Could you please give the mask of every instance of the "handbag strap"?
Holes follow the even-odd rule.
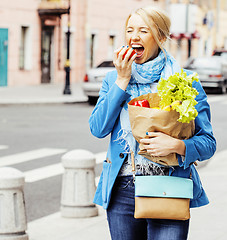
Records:
[[[131,149],[131,157],[132,167],[133,181],[134,183],[135,181],[135,162],[134,153]]]

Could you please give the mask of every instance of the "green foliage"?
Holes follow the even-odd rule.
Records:
[[[196,119],[195,118],[198,114],[197,110],[195,108],[195,104],[196,106],[197,102],[194,98],[198,95],[198,91],[194,88],[192,86],[192,82],[194,81],[198,81],[198,74],[196,73],[187,76],[187,75],[182,68],[181,72],[170,76],[167,80],[161,78],[157,87],[158,91],[158,95],[159,95],[161,99],[160,103],[160,107],[163,108],[170,105],[175,101],[181,101],[182,103],[183,104],[174,106],[173,104],[172,109],[177,111],[178,113],[179,111],[180,116],[178,120],[179,122],[188,123],[192,120]]]

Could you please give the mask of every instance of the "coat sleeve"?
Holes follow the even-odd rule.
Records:
[[[216,141],[214,137],[212,128],[210,120],[211,116],[210,111],[210,107],[207,101],[207,97],[200,83],[201,82],[193,82],[194,87],[196,88],[199,93],[199,95],[197,95],[196,100],[198,103],[196,106],[197,112],[198,110],[198,115],[195,120],[195,134],[190,139],[184,140],[183,140],[185,144],[186,148],[186,152],[184,161],[183,162],[180,156],[179,158],[179,165],[185,169],[189,167],[193,162],[197,160],[202,161],[208,159],[212,157],[216,150]]]
[[[103,81],[102,87],[99,93],[99,98],[97,103],[90,117],[89,122],[91,133],[95,136],[99,138],[103,138],[109,134],[112,130],[117,119],[125,102],[129,97],[130,95],[120,88],[118,86],[115,82],[117,76],[116,72],[112,72],[108,73]]]

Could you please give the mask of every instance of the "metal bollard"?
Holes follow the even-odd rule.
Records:
[[[24,188],[24,182],[25,182],[23,173],[16,169],[8,167],[0,168],[0,240],[28,240],[28,236],[26,233],[27,226],[25,210],[25,204],[23,188]]]
[[[93,203],[93,199],[95,191],[95,176],[94,169],[96,162],[94,154],[88,151],[84,150],[74,150],[67,153],[62,156],[62,163],[65,170],[63,176],[62,186],[61,205],[61,215],[64,217],[73,217],[77,218],[97,216],[98,215],[98,211],[97,207]]]

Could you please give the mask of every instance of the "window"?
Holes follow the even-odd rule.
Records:
[[[114,45],[115,36],[114,35],[110,35],[109,38],[109,44],[112,48]]]
[[[30,70],[31,68],[31,61],[32,63],[31,54],[31,47],[30,32],[30,28],[27,26],[22,26],[21,29],[20,49],[19,56],[19,69],[24,70]]]
[[[109,39],[108,54],[108,58],[111,59],[113,58],[113,53],[115,49],[115,35],[109,35]]]
[[[91,34],[90,50],[90,67],[92,68],[94,65],[94,52],[95,38],[95,34]]]

